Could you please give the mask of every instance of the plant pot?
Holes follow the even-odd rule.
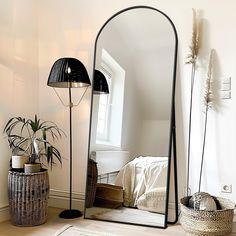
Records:
[[[28,163],[24,165],[24,172],[27,173],[36,173],[40,172],[41,168],[41,164],[39,163],[37,163],[31,164]]]
[[[28,162],[29,161],[29,157],[27,156],[13,155],[12,158],[12,168],[15,169],[22,169],[24,168],[24,164]]]

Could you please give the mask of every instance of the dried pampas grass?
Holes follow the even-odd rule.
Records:
[[[213,70],[213,64],[214,50],[212,49],[210,53],[208,66],[207,77],[206,82],[204,99],[205,111],[205,120],[203,138],[202,153],[201,164],[199,180],[199,185],[198,190],[200,193],[201,189],[201,186],[202,174],[204,159],[205,148],[206,136],[207,127],[208,117],[208,112],[209,108],[212,108],[213,102],[212,84]]]
[[[193,92],[195,76],[196,68],[196,63],[197,61],[200,48],[200,22],[199,15],[194,8],[193,10],[192,8],[193,16],[193,21],[192,28],[193,26],[192,33],[192,37],[190,49],[190,53],[188,54],[186,60],[187,58],[186,64],[191,64],[192,67],[191,72],[191,86],[190,101],[189,116],[188,133],[188,137],[187,156],[187,174],[186,172],[187,178],[186,176],[187,181],[186,186],[187,184],[187,190],[186,195],[188,196],[190,191],[189,184],[189,178],[190,162],[190,158],[191,138],[191,133],[192,113],[192,108]]]
[[[205,106],[209,108],[212,108],[213,104],[213,98],[212,85],[213,81],[212,83],[213,71],[213,61],[214,53],[214,49],[212,49],[210,53],[209,59],[208,68],[207,76],[205,89],[204,102]]]
[[[193,10],[192,8],[193,16],[193,20],[192,39],[190,48],[190,52],[187,56],[187,59],[186,64],[192,64],[196,62],[199,53],[200,45],[200,24],[199,15],[194,8]]]

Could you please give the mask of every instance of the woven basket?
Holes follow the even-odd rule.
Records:
[[[119,207],[122,206],[123,202],[123,187],[109,184],[98,183],[96,189],[96,195],[94,205],[99,207],[108,208],[112,208],[114,209]]]
[[[10,213],[12,224],[19,226],[33,226],[42,224],[46,222],[48,213],[48,207],[49,185],[49,181],[47,169],[37,173],[24,173],[12,171],[10,169],[8,176],[8,192]]]
[[[224,198],[216,198],[221,206],[222,210],[211,211],[197,210],[187,207],[190,197],[185,197],[180,200],[180,205],[181,213],[180,222],[187,235],[208,236],[212,235],[216,236],[223,235],[227,235],[231,233],[232,229],[233,216],[234,212],[235,204],[229,200]]]
[[[89,159],[88,162],[88,166],[87,183],[86,200],[86,207],[92,207],[94,203],[96,192],[96,188],[97,180],[98,176],[97,163],[91,159]]]

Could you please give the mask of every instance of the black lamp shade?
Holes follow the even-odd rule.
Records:
[[[62,88],[73,88],[86,87],[91,85],[87,71],[83,64],[77,59],[73,58],[60,58],[54,63],[50,72],[47,84],[48,86]]]
[[[103,73],[97,70],[96,69],[94,73],[93,90],[93,94],[109,94],[109,89],[107,81]]]

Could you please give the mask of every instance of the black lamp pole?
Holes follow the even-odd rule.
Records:
[[[71,88],[69,88],[69,104],[70,102],[69,106],[70,120],[70,148],[69,153],[70,151],[70,197],[69,195],[70,199],[69,208],[71,211],[72,207],[72,144],[73,146],[72,141],[72,110],[73,106],[71,94]]]
[[[73,142],[72,133],[72,109],[74,105],[73,106],[72,98],[71,89],[69,86],[69,124],[70,122],[69,133],[70,136],[69,141],[70,145],[69,152],[70,162],[70,166],[69,187],[69,209],[62,211],[59,215],[60,218],[69,219],[77,218],[82,216],[82,212],[81,212],[78,210],[72,209],[72,175],[73,177],[72,163],[73,159],[72,158],[72,149]]]

